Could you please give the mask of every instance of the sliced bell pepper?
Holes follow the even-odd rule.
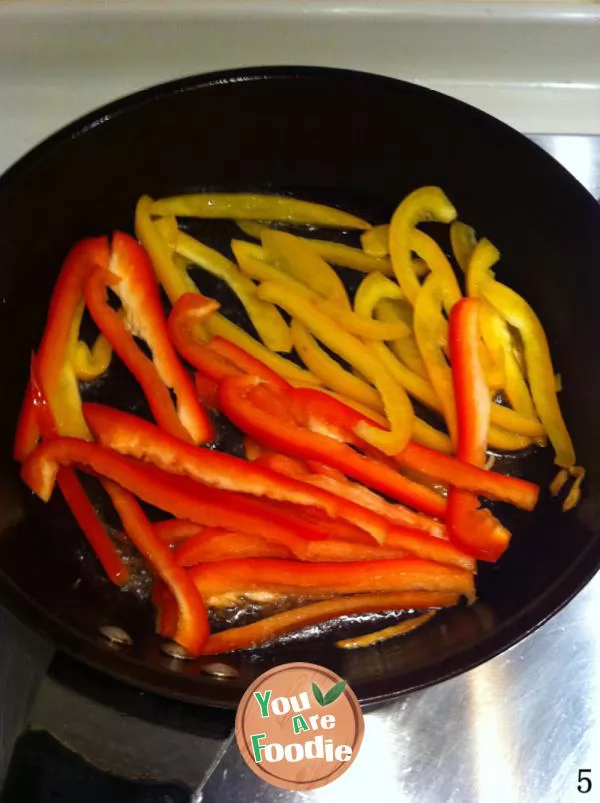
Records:
[[[96,339],[92,347],[90,349],[84,341],[78,341],[73,357],[73,364],[77,378],[81,381],[91,381],[97,378],[106,372],[109,368],[112,356],[112,345],[101,333]]]
[[[295,317],[291,323],[291,331],[294,348],[307,368],[314,374],[321,379],[326,386],[342,395],[361,403],[374,410],[382,413],[384,409],[380,396],[374,388],[347,370],[324,350],[319,345],[306,326]]]
[[[219,387],[219,401],[221,410],[245,433],[271,449],[305,459],[317,460],[338,469],[347,475],[410,506],[434,516],[443,517],[445,510],[445,500],[428,489],[403,477],[391,469],[359,454],[350,447],[287,419],[283,425],[277,416],[264,409],[263,401],[264,396],[255,378],[230,376],[222,380]],[[301,389],[280,392],[283,404]],[[331,398],[322,393],[325,399]],[[274,388],[269,392],[274,395]]]
[[[156,574],[169,588],[177,603],[179,616],[174,639],[192,655],[198,655],[207,641],[210,632],[206,608],[200,595],[188,573],[178,566],[170,550],[156,535],[150,523],[136,500],[130,493],[113,482],[106,483],[111,491],[111,498],[128,536]]]
[[[412,235],[415,228],[419,223],[431,220],[450,224],[456,217],[456,210],[443,192],[439,187],[422,187],[409,194],[398,206],[392,217],[389,232],[389,249],[393,267],[402,291],[409,302],[415,305],[420,289],[420,284],[414,271],[411,253],[413,248]]]
[[[313,238],[299,238],[327,262],[331,264],[359,271],[363,273],[380,272],[386,275],[393,275],[392,267],[389,260],[371,256],[363,250],[341,243]],[[238,220],[237,224],[244,233],[260,241],[263,231],[269,227],[256,221]],[[266,255],[258,257],[265,258]],[[265,253],[260,249],[261,254]]]
[[[74,246],[65,259],[53,291],[44,332],[37,356],[32,359],[29,387],[17,431],[14,456],[22,462],[31,452],[40,436],[70,435],[85,439],[92,438],[82,413],[80,392],[73,359],[78,343],[79,331],[84,309],[83,288],[86,278],[95,267],[108,265],[109,253],[107,238],[81,240]],[[58,483],[65,500],[110,579],[119,586],[127,582],[129,574],[114,544],[99,519],[75,473],[70,469],[62,469],[59,475]]]
[[[411,330],[411,335],[390,342],[389,347],[400,362],[419,377],[429,381],[427,371],[414,338],[413,329],[413,308],[404,300],[396,300],[388,298],[381,298],[374,310],[375,317],[379,320],[390,322],[400,320],[404,321]]]
[[[260,338],[269,349],[278,352],[289,352],[292,346],[289,328],[278,309],[274,305],[257,298],[256,287],[250,278],[244,275],[235,264],[218,252],[185,233],[180,231],[177,236],[176,245],[176,252],[212,275],[225,282],[236,295],[244,307]]]
[[[220,337],[215,337],[210,342],[211,348],[219,354],[228,360],[236,367],[237,371],[249,375],[256,376],[278,387],[284,388],[291,387],[289,382],[259,360],[246,352],[238,346]]]
[[[218,302],[196,293],[192,294],[188,293],[180,297],[173,307],[168,320],[169,334],[178,352],[191,364],[197,368],[210,379],[217,382],[228,374],[246,373],[250,375],[258,376],[280,387],[289,387],[289,382],[262,362],[235,344],[228,341],[221,337],[212,338],[209,343],[204,343],[196,337],[195,327],[212,315],[219,306]]]
[[[393,458],[394,462],[408,470],[420,473],[436,481],[473,491],[488,498],[513,504],[523,509],[532,510],[537,503],[540,487],[528,481],[479,468],[468,464],[449,455],[440,453],[411,441],[404,450]],[[304,415],[304,423],[311,429],[324,432],[358,446],[361,442],[351,435],[362,413],[317,390],[302,388],[294,388],[286,394],[297,402]]]
[[[556,453],[555,461],[560,467],[570,468],[574,466],[576,461],[575,451],[561,412],[556,391],[554,372],[547,340],[544,330],[536,314],[527,302],[511,289],[495,281],[484,282],[481,291],[485,298],[495,307],[505,320],[519,331],[524,347],[528,378],[534,403],[543,427]]]
[[[13,458],[18,462],[23,462],[27,457],[36,447],[41,435],[36,407],[35,394],[33,385],[30,380],[27,386],[20,411],[17,426],[13,448]]]
[[[204,405],[206,409],[214,411],[218,410],[218,383],[202,374],[198,370],[195,374],[194,379],[197,395],[200,402]]]
[[[487,446],[491,407],[490,395],[480,356],[480,317],[481,303],[478,299],[468,298],[458,302],[451,311],[449,325],[449,341],[453,380],[457,409],[458,422],[457,458],[479,467],[484,467],[487,459]],[[477,495],[463,489],[453,488],[449,491],[446,521],[449,536],[453,542],[461,546],[479,559],[496,561],[508,547],[511,533],[486,509],[482,509]]]
[[[432,275],[436,276],[440,287],[441,297],[445,311],[449,313],[454,305],[459,301],[462,296],[454,271],[444,253],[435,240],[417,229],[412,229],[409,239],[410,247],[428,266]]]
[[[273,591],[301,595],[348,594],[364,592],[409,591],[439,591],[465,595],[470,601],[475,597],[474,574],[461,568],[444,566],[431,561],[414,558],[402,558],[395,560],[384,560],[341,563],[316,563],[271,559],[230,560],[207,564],[198,564],[191,569],[190,573],[205,602],[225,592],[234,592],[242,595],[249,591]]]
[[[136,205],[135,224],[136,234],[146,250],[151,260],[159,282],[163,287],[172,304],[176,302],[180,296],[189,293],[199,293],[198,288],[187,272],[188,264],[180,265],[170,251],[168,245],[162,238],[149,214],[153,201],[147,196],[143,196]],[[261,343],[234,323],[216,312],[207,319],[205,338],[220,336],[235,344],[266,364],[279,374],[295,381],[320,384],[317,379],[290,361],[270,351]]]
[[[452,384],[452,373],[445,356],[447,348],[447,324],[442,313],[442,285],[439,278],[433,274],[426,279],[414,301],[414,333],[417,344],[426,366],[431,384],[441,404],[445,421],[454,449],[456,449],[457,430],[456,417],[456,407]]]
[[[109,271],[97,267],[87,278],[84,291],[86,302],[92,316],[113,347],[141,385],[153,414],[161,425],[179,437],[201,444],[211,439],[213,435],[212,425],[206,413],[197,400],[192,381],[180,362],[169,338],[167,326],[151,264],[145,252],[133,239],[118,231],[113,238]],[[125,314],[124,320],[107,304],[107,287],[114,290],[121,300]],[[152,360],[142,352],[134,340],[134,335],[144,340],[152,352]],[[171,389],[177,398],[176,406],[170,396]]]
[[[360,505],[382,516],[397,525],[423,531],[437,537],[445,538],[445,529],[443,523],[413,511],[399,503],[392,504],[362,485],[347,480],[344,475],[332,476],[312,472],[306,464],[294,458],[273,452],[267,452],[257,458],[258,463],[280,473],[296,478]]]
[[[109,260],[109,245],[106,237],[79,241],[69,252],[62,267],[51,298],[44,334],[37,353],[36,366],[37,379],[59,434],[90,439],[90,434],[82,413],[79,386],[73,362],[73,358],[77,348],[80,325],[84,310],[84,285],[90,273],[98,267],[106,270]]]
[[[396,382],[387,369],[358,338],[345,331],[309,302],[287,291],[285,287],[272,282],[266,282],[259,286],[259,295],[283,306],[286,311],[306,325],[323,344],[337,353],[368,379],[380,393],[390,427],[389,431],[379,430],[366,421],[359,424],[359,433],[362,438],[388,454],[393,454],[403,448],[411,436],[414,419],[414,412],[408,396],[402,387]]]
[[[374,257],[381,258],[387,257],[390,253],[389,246],[389,236],[390,228],[389,224],[381,224],[364,231],[360,236],[362,247],[366,254]]]
[[[94,444],[71,438],[57,438],[41,444],[22,466],[21,475],[26,484],[44,501],[48,500],[52,492],[60,466],[76,466],[87,472],[112,480],[130,491],[142,500],[178,518],[187,519],[206,526],[232,528],[240,532],[255,534],[284,543],[296,556],[303,557],[306,553],[307,540],[324,538],[326,533],[295,516],[275,510],[245,495],[222,490],[195,482],[186,477],[174,476]]]
[[[165,471],[189,477],[211,487],[292,504],[300,517],[305,508],[315,508],[335,521],[339,519],[362,529],[379,542],[384,542],[392,532],[403,539],[401,548],[428,557],[437,556],[441,562],[464,564],[464,555],[436,539],[392,523],[390,519],[343,497],[289,476],[214,450],[197,448],[184,443],[147,422],[134,416],[101,405],[89,404],[84,407],[86,417],[98,442],[103,446],[114,449],[122,454],[149,462]]]
[[[344,309],[350,309],[350,304],[345,286],[335,271],[303,240],[289,233],[266,228],[261,235],[261,241],[268,261],[274,263],[283,271],[315,292],[323,298]]]
[[[225,529],[215,528],[207,528],[188,539],[177,548],[175,555],[175,559],[178,565],[184,567],[191,567],[199,563],[205,563],[233,559],[260,558],[293,558],[292,554],[283,544],[267,540],[257,535],[252,535],[245,533],[236,533]]]
[[[158,522],[153,524],[155,533],[164,543],[174,544],[188,539],[195,535],[203,529],[202,526],[188,520],[173,518]]]
[[[471,256],[477,243],[476,235],[473,228],[455,219],[450,226],[450,238],[452,251],[455,259],[460,269],[466,274]]]
[[[401,635],[406,635],[423,625],[435,615],[436,611],[430,611],[426,613],[403,621],[398,624],[367,634],[338,641],[335,646],[342,649],[351,649],[364,648]]]
[[[156,632],[168,639],[173,639],[177,630],[179,618],[179,612],[176,599],[162,580],[155,578],[153,582],[151,596],[152,602],[155,607],[156,615]]]
[[[283,196],[239,193],[231,194],[211,193],[174,196],[158,200],[153,203],[150,210],[152,215],[175,215],[179,217],[187,217],[261,220],[294,224],[346,229],[370,229],[370,224],[362,219],[332,207]]]
[[[205,647],[204,654],[220,654],[243,649],[249,649],[261,645],[287,633],[296,631],[305,627],[346,615],[372,613],[390,610],[419,610],[428,608],[447,607],[457,604],[459,598],[457,594],[435,591],[413,591],[409,592],[392,592],[377,594],[359,594],[317,602],[269,616],[251,624],[228,629],[212,635]]]

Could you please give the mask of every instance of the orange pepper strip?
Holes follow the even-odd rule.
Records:
[[[415,591],[381,594],[368,594],[337,598],[314,603],[267,617],[249,625],[226,630],[211,636],[204,650],[204,654],[219,654],[241,649],[248,649],[263,644],[287,633],[296,631],[308,626],[344,615],[372,613],[390,610],[400,610],[448,607],[456,604],[459,598],[456,594],[440,592]]]

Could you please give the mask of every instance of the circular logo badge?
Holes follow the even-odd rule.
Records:
[[[297,791],[316,789],[330,783],[346,771],[357,755],[364,734],[364,720],[357,698],[346,682],[332,671],[311,663],[290,663],[271,669],[259,677],[247,690],[238,708],[235,731],[238,746],[248,766],[266,782],[280,788]]]

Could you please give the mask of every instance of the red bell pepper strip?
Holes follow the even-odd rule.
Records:
[[[312,472],[308,465],[297,459],[273,452],[269,452],[256,459],[257,463],[280,473],[291,476],[360,505],[385,518],[396,525],[423,531],[439,538],[446,538],[444,525],[438,521],[417,513],[400,504],[390,504],[380,496],[361,485],[347,480],[344,475],[332,476]]]
[[[173,639],[176,633],[179,617],[179,612],[176,599],[163,581],[156,577],[153,582],[152,589],[151,598],[156,610],[156,632],[166,638]]]
[[[188,520],[174,518],[155,523],[153,526],[156,535],[165,543],[174,544],[185,541],[200,532],[204,527]]]
[[[294,558],[284,544],[266,540],[260,536],[234,532],[218,528],[206,528],[181,544],[176,550],[175,559],[178,565],[184,567],[189,567],[202,563],[233,559],[255,558],[259,557],[280,558]]]
[[[475,594],[473,573],[460,568],[441,565],[435,562],[414,558],[403,558],[396,560],[385,560],[339,563],[311,563],[272,559],[228,560],[215,563],[200,564],[190,569],[190,573],[205,602],[225,592],[241,594],[252,591],[267,591],[303,595],[348,594],[364,592],[407,591],[440,591],[461,594],[472,600]]]
[[[27,387],[19,415],[13,450],[13,456],[16,461],[23,462],[26,458],[35,448],[41,436],[37,415],[34,392],[31,381]]]
[[[163,510],[178,518],[190,520],[205,526],[233,528],[237,531],[255,534],[283,543],[297,556],[302,558],[305,554],[308,540],[325,538],[323,532],[298,518],[269,508],[259,501],[244,495],[206,486],[184,477],[175,477],[156,468],[122,456],[98,445],[71,438],[58,438],[41,444],[22,466],[21,475],[26,484],[45,502],[50,498],[60,466],[74,465],[89,473],[110,479],[135,494],[138,498]]]
[[[256,378],[230,376],[223,379],[219,387],[219,407],[235,425],[252,438],[274,450],[305,459],[317,460],[338,469],[349,476],[416,509],[441,518],[445,515],[446,504],[444,499],[429,489],[402,476],[387,467],[357,453],[351,448],[324,435],[311,431],[289,419],[284,422],[263,407],[262,402],[264,395]],[[280,397],[280,405],[285,408],[285,401],[294,394],[293,390]],[[269,386],[270,391],[276,390]]]
[[[457,604],[460,596],[455,593],[436,591],[411,591],[374,594],[359,594],[347,597],[341,597],[313,603],[272,615],[248,625],[228,629],[211,635],[204,649],[204,654],[222,654],[237,650],[254,648],[285,634],[299,630],[305,627],[346,615],[372,613],[393,610],[419,610],[448,607]]]
[[[156,574],[164,581],[176,600],[179,614],[174,639],[192,655],[199,655],[210,634],[207,612],[202,599],[188,573],[177,565],[170,550],[156,535],[152,526],[133,495],[115,483],[106,483],[111,491],[111,498],[128,536]]]
[[[418,472],[432,480],[473,491],[494,500],[508,502],[526,510],[532,510],[537,503],[540,487],[528,481],[483,469],[451,456],[410,441],[404,450],[392,458],[395,463],[408,470]],[[364,420],[365,416],[355,409],[320,391],[307,388],[293,388],[287,395],[297,403],[292,406],[296,416],[302,415],[307,426],[314,431],[318,431],[360,447],[361,443],[352,433],[359,420]]]
[[[221,337],[217,336],[210,341],[210,347],[215,351],[230,361],[236,368],[238,372],[249,375],[258,377],[278,387],[285,388],[290,388],[291,384],[261,361],[248,353],[235,344]]]
[[[260,537],[214,528],[207,528],[184,542],[176,551],[176,560],[179,566],[190,567],[197,564],[225,560],[247,558],[294,558],[289,550],[282,544],[267,541]],[[379,545],[359,543],[336,539],[310,542],[305,559],[312,562],[341,562],[398,559],[408,555],[404,550]]]
[[[219,302],[198,293],[186,293],[181,295],[172,308],[168,320],[168,329],[170,338],[176,350],[188,363],[198,369],[202,374],[216,382],[229,373],[240,373],[228,359],[211,349],[208,343],[199,338],[198,330],[203,321],[219,308]]]
[[[453,383],[457,413],[457,458],[483,468],[487,458],[487,446],[490,421],[491,401],[487,380],[481,360],[481,344],[479,318],[481,302],[478,298],[464,298],[452,307],[449,322],[449,344]],[[476,493],[453,487],[449,492],[446,522],[451,540],[479,559],[495,561],[502,555],[510,542],[510,532],[486,509],[482,509]]]
[[[212,339],[209,343],[203,342],[198,338],[197,326],[219,308],[219,302],[197,293],[186,293],[177,300],[170,314],[168,322],[170,336],[177,350],[185,360],[195,367],[204,375],[216,382],[220,381],[225,376],[231,374],[247,374],[260,377],[280,387],[290,387],[289,383],[262,362],[235,344],[219,336]]]
[[[192,381],[180,361],[169,339],[166,319],[162,308],[159,291],[149,258],[139,244],[127,235],[117,231],[113,238],[109,269],[96,268],[86,280],[84,291],[86,303],[97,325],[141,385],[153,414],[160,425],[178,437],[198,443],[208,442],[213,436],[210,420],[198,401]],[[107,288],[112,289],[120,298],[125,314],[125,321],[107,304]],[[152,360],[142,352],[134,340],[134,335],[144,340],[152,353]],[[176,406],[170,395],[171,389],[177,400]]]
[[[45,328],[37,356],[32,357],[30,381],[15,443],[15,455],[20,461],[25,459],[40,437],[53,437],[57,434],[92,439],[83,415],[78,381],[74,365],[74,356],[77,349],[80,326],[84,310],[83,288],[86,278],[95,267],[107,265],[109,256],[108,241],[103,237],[79,241],[69,252],[62,266],[51,297]],[[129,574],[113,542],[104,528],[75,473],[70,469],[61,470],[58,480],[63,496],[110,579],[118,585],[123,585],[129,578]]]
[[[352,502],[306,483],[223,453],[189,445],[160,430],[152,424],[136,417],[101,405],[88,404],[84,406],[86,418],[98,442],[123,454],[149,462],[166,471],[189,477],[212,487],[266,498],[277,503],[294,504],[293,512],[302,518],[305,508],[316,508],[332,519],[332,527],[338,520],[358,526],[379,542],[384,542],[392,532],[404,539],[404,548],[413,553],[445,563],[472,566],[472,561],[449,544],[414,530],[399,527],[380,515]]]
[[[194,379],[197,395],[199,400],[207,409],[215,411],[218,410],[218,384],[198,371],[195,374]]]
[[[61,467],[57,477],[57,483],[68,506],[109,578],[115,584],[121,586],[129,581],[129,572],[116,548],[115,544],[107,532],[74,470],[70,467]],[[32,355],[30,387],[39,430],[44,439],[57,437],[56,424],[38,382],[38,359]],[[110,496],[113,489],[106,488]]]

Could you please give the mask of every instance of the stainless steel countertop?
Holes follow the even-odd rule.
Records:
[[[365,735],[360,753],[346,774],[325,788],[308,793],[286,792],[266,785],[245,766],[235,742],[228,744],[221,761],[196,795],[196,803],[276,803],[363,803],[376,796],[378,803],[582,803],[600,800],[600,574],[560,613],[518,645],[476,669],[431,688],[410,694],[365,715]],[[600,195],[600,137],[533,136],[534,140],[565,165],[598,199]],[[578,791],[579,770],[587,770],[593,785],[588,793]]]

